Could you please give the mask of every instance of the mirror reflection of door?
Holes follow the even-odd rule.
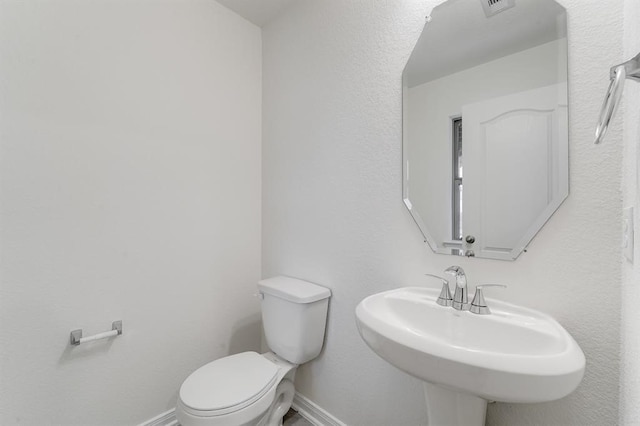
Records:
[[[524,246],[548,217],[548,210],[553,203],[562,190],[566,190],[566,181],[560,180],[560,175],[567,172],[567,154],[561,143],[567,138],[567,123],[566,84],[563,83],[464,105],[462,111],[465,134],[463,153],[465,168],[463,229],[472,233],[475,238],[474,249],[475,255],[508,254],[514,250],[522,250]]]

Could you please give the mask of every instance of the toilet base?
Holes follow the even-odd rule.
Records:
[[[295,389],[293,383],[287,379],[283,379],[277,386],[274,402],[271,406],[268,415],[266,426],[282,426],[284,415],[288,412],[291,407],[295,393]]]

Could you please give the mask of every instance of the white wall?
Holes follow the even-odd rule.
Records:
[[[173,407],[179,385],[191,371],[213,358],[259,346],[259,306],[251,295],[260,276],[261,110],[261,30],[211,0],[76,0],[36,1],[2,0],[0,6],[1,271],[0,306],[0,425],[133,425]],[[124,322],[124,336],[73,348],[68,343],[70,330],[82,328],[88,335],[106,330],[118,318]]]
[[[462,107],[468,104],[551,85],[566,81],[567,64],[566,39],[559,40],[547,43],[470,68],[423,84],[406,89],[408,101],[408,114],[404,115],[408,141],[408,155],[410,159],[410,186],[409,197],[413,206],[420,215],[435,242],[441,246],[443,241],[452,241],[451,187],[452,165],[451,118],[462,114]],[[505,69],[513,71],[505,74]]]
[[[560,0],[568,10],[570,127],[570,196],[529,246],[529,251],[514,262],[459,258],[434,254],[424,245],[419,232],[401,202],[401,72],[424,23],[424,17],[439,1],[419,0],[396,2],[312,0],[296,2],[286,13],[263,30],[264,113],[263,120],[263,276],[284,273],[326,285],[332,289],[326,345],[319,359],[299,369],[297,389],[349,425],[414,425],[426,422],[421,384],[378,358],[360,339],[354,322],[354,306],[368,294],[407,285],[434,285],[423,278],[424,272],[438,272],[452,264],[461,264],[468,272],[472,286],[479,281],[506,283],[510,288],[493,296],[551,313],[571,332],[587,354],[587,371],[583,382],[575,393],[560,401],[534,405],[496,404],[488,408],[489,425],[612,425],[618,420],[620,319],[621,122],[611,127],[607,144],[597,147],[592,144],[594,127],[607,84],[609,66],[622,60],[622,1],[603,2],[579,0]]]
[[[638,211],[640,207],[640,173],[638,169],[640,150],[640,84],[626,79],[623,101],[624,110],[619,110],[616,119],[624,122],[624,162],[623,191],[625,207],[635,206],[635,251],[633,264],[626,261],[623,262],[621,295],[622,303],[622,359],[620,379],[621,385],[620,414],[620,424],[625,425],[637,424],[640,420],[640,349],[640,270],[640,215]],[[640,3],[636,0],[624,0],[624,56],[620,62],[634,57],[640,50]]]

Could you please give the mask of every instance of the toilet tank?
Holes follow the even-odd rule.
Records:
[[[279,356],[294,364],[302,364],[311,360],[318,356],[323,346],[327,314],[328,302],[331,293],[329,289],[303,280],[282,276],[278,276],[258,282],[258,287],[262,300],[262,315],[264,331],[268,347]]]

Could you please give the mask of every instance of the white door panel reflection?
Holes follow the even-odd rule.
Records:
[[[566,84],[562,83],[462,106],[464,139],[463,150],[464,168],[463,233],[475,236],[474,251],[477,256],[511,259],[517,257],[517,254],[551,215],[568,192],[567,166],[568,162],[566,146],[561,143],[568,137],[567,130]]]

